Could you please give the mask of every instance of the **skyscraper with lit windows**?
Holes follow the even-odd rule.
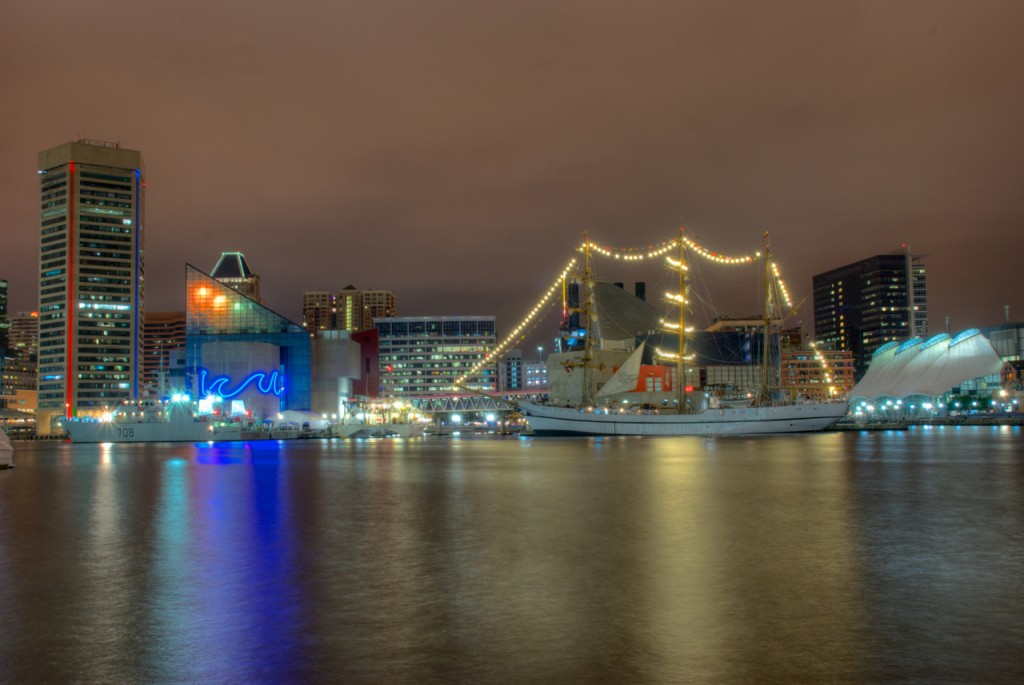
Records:
[[[868,258],[813,276],[815,338],[825,349],[848,350],[853,353],[856,380],[865,374],[873,352],[888,342],[928,336],[928,317],[926,283],[926,271],[923,255],[913,255],[905,244],[900,250]]]
[[[144,302],[145,175],[141,153],[113,143],[79,140],[38,153],[40,188],[39,396],[39,433],[48,433],[52,417],[100,414],[106,408],[140,396],[140,349]]]
[[[10,324],[8,318],[8,281],[0,278],[0,354],[4,353],[8,345],[8,333],[10,328]]]

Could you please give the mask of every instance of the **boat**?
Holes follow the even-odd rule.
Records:
[[[419,423],[398,422],[386,424],[340,424],[333,427],[333,435],[340,438],[381,438],[390,437],[405,438],[422,437],[424,433],[424,425]]]
[[[0,470],[14,468],[13,457],[13,448],[5,432],[0,428]]]
[[[521,402],[520,406],[535,436],[606,435],[649,436],[718,435],[742,435],[823,431],[847,414],[846,404],[837,402],[741,407],[724,407],[687,414],[663,413],[659,411],[647,413],[621,413],[607,408],[595,409],[561,407]]]
[[[190,402],[182,401],[144,400],[119,406],[117,410],[96,418],[73,418],[62,421],[62,426],[73,443],[170,442],[192,442],[277,439],[272,429],[255,429],[242,423],[230,421],[217,421],[212,417],[195,413]]]
[[[847,415],[847,403],[843,401],[788,400],[770,387],[770,379],[778,377],[778,355],[774,355],[775,369],[770,368],[770,354],[762,353],[761,387],[746,400],[738,401],[687,388],[680,382],[675,382],[675,400],[662,406],[610,402],[608,398],[628,396],[637,386],[637,376],[643,349],[642,343],[611,378],[594,394],[589,376],[592,365],[592,334],[584,335],[582,357],[567,363],[583,368],[583,398],[568,406],[521,401],[515,403],[536,436],[572,435],[683,436],[749,435],[823,431]],[[686,344],[686,315],[689,289],[684,236],[681,230],[678,242],[678,258],[669,260],[669,266],[678,273],[678,291],[669,296],[678,307],[678,321],[668,325],[668,329],[677,334],[678,348],[674,355],[676,380],[685,378],[685,364],[693,359]],[[765,309],[762,332],[767,342],[771,333],[773,265],[767,235],[762,259],[765,265]],[[590,240],[586,238],[584,244],[584,271],[580,313],[591,327],[590,304]]]

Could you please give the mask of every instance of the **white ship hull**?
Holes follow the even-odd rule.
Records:
[[[619,435],[638,436],[733,435],[770,434],[822,431],[846,415],[847,407],[846,403],[815,403],[775,406],[710,409],[698,414],[625,414],[589,412],[577,409],[520,402],[520,409],[535,435]]]

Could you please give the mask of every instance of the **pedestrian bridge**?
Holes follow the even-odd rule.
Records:
[[[517,400],[523,400],[531,402],[538,402],[548,399],[548,389],[532,391],[513,391],[490,395],[456,393],[404,399],[406,402],[418,411],[429,414],[448,413],[484,412],[504,412],[515,411]]]

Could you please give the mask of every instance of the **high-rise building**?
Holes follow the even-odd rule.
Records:
[[[40,195],[39,406],[39,432],[48,433],[52,417],[98,414],[106,407],[139,397],[141,377],[139,361],[144,304],[144,272],[145,174],[141,152],[121,148],[119,144],[80,140],[39,152]]]
[[[494,316],[441,316],[437,317],[398,317],[379,319],[373,321],[379,335],[379,369],[382,395],[394,397],[413,396],[421,397],[452,392],[454,382],[490,354],[496,345]],[[464,381],[468,387],[486,391],[496,391],[495,367],[489,366]]]
[[[312,333],[323,330],[334,330],[334,324],[336,317],[338,295],[335,291],[308,291],[303,293],[303,327]]]
[[[142,383],[145,390],[151,393],[165,393],[174,387],[185,387],[183,382],[172,384],[171,377],[183,380],[186,342],[186,313],[182,311],[145,312],[144,321],[142,352]]]
[[[334,321],[333,329],[352,331],[361,330],[363,326],[362,303],[362,292],[350,285],[337,294],[337,304]]]
[[[375,318],[383,318],[394,317],[397,313],[397,301],[393,292],[382,290],[360,290],[350,285],[339,291],[309,291],[303,293],[303,326],[310,332],[334,330],[358,331],[373,328]]]
[[[10,319],[10,327],[7,351],[2,358],[2,368],[0,368],[0,387],[5,391],[37,391],[38,312],[20,312]]]
[[[8,318],[8,281],[0,278],[0,354],[3,354],[8,345],[8,333],[10,326]]]
[[[397,316],[397,298],[393,292],[385,290],[363,290],[362,295],[362,308],[363,314],[362,329],[374,328],[373,319],[378,318],[389,318]]]
[[[928,336],[928,321],[925,266],[921,255],[913,255],[906,246],[900,250],[884,255],[878,255],[813,276],[815,331],[815,338],[824,348],[852,351],[854,359],[855,378],[860,379],[866,371],[873,352],[887,342]]]
[[[214,278],[249,298],[263,304],[260,291],[260,276],[252,272],[242,252],[223,252],[210,275]]]
[[[38,312],[19,312],[10,318],[10,328],[8,342],[8,347],[11,353],[22,353],[34,357],[38,354],[39,328]]]

